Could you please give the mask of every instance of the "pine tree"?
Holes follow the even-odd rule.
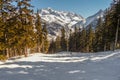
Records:
[[[77,52],[80,52],[80,48],[81,46],[80,42],[81,38],[81,30],[83,29],[79,28],[78,27],[78,31],[76,37],[77,35],[77,37],[76,41],[77,39],[76,44],[77,47],[76,48]]]
[[[0,51],[3,51],[5,47],[4,40],[4,27],[3,29],[4,23],[2,21],[1,15],[0,17]]]
[[[55,53],[56,51],[56,43],[52,38],[52,42],[51,40],[49,50],[48,52],[51,53]]]
[[[75,32],[73,33],[74,39],[73,37],[74,40],[73,51],[77,51],[77,43],[78,31],[77,27],[75,27]]]
[[[114,44],[115,42],[114,46],[114,50],[116,48],[120,48],[120,46],[118,46],[116,45],[119,44],[120,45],[120,37],[117,36],[120,36],[120,0],[114,0],[113,7],[114,7],[112,20],[114,20],[113,23],[114,29],[112,26],[113,30],[114,32],[115,30],[115,34],[114,38],[115,36],[114,41],[115,41]]]
[[[83,28],[81,32],[81,36],[80,41],[81,49],[80,47],[81,51],[80,49],[81,52],[86,52],[87,40],[87,34],[85,33],[87,33],[85,28]]]
[[[41,23],[39,13],[37,10],[36,19],[37,17],[35,24],[36,29],[35,27],[36,31],[36,36],[37,48],[37,52],[41,52],[42,44],[43,39],[42,34],[43,36]]]
[[[48,32],[46,27],[46,23],[45,22],[42,30],[43,31],[43,35],[42,48],[42,52],[47,53],[49,48],[49,42],[47,36],[48,36]]]
[[[102,41],[103,39],[103,35],[102,37],[103,33],[103,23],[101,18],[100,17],[97,23],[97,25],[95,31],[95,39],[93,44],[93,48],[95,52],[98,51],[103,51],[103,46],[104,48],[103,44],[104,45]]]
[[[67,49],[67,44],[65,36],[65,29],[63,27],[61,30],[61,47],[62,51],[66,51]]]
[[[55,42],[56,50],[55,49],[56,52],[61,51],[61,45],[60,44],[61,40],[59,36],[58,35]]]
[[[15,9],[11,3],[12,3],[12,0],[1,0],[0,3],[0,34],[1,32],[0,37],[0,48],[1,52],[5,55],[7,55],[7,57],[9,57],[8,52],[9,47],[10,47],[9,42],[10,36],[9,38],[10,32],[9,34],[10,29],[10,25],[8,25],[8,22],[10,18],[11,18],[13,13]]]
[[[119,0],[116,1],[116,0],[114,2],[108,10],[106,11],[105,22],[103,25],[104,27],[103,34],[104,46],[104,50],[113,50],[113,47],[115,40],[116,31],[119,17],[117,16],[120,14],[118,9],[118,13],[116,13],[117,11],[116,12],[118,5],[117,5],[119,1]]]
[[[94,37],[94,32],[91,25],[90,25],[88,30],[87,33],[87,52],[93,52],[93,43],[94,39],[95,35]]]
[[[69,46],[69,51],[72,51],[73,40],[72,31],[70,28],[69,40],[68,44]]]
[[[22,33],[18,36],[20,40],[19,41],[20,45],[24,47],[24,53],[26,57],[28,54],[28,48],[32,48],[34,45],[34,38],[33,33],[34,35],[33,24],[33,19],[31,7],[32,7],[31,4],[28,3],[32,0],[18,0],[17,3],[18,9],[18,13],[19,11],[18,17],[20,21],[19,29],[23,31],[23,33]]]

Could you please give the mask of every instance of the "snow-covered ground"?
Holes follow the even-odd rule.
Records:
[[[46,54],[36,53],[26,58],[19,58],[15,59],[13,58],[5,62],[6,63],[0,62],[0,80],[120,80],[120,50],[118,50],[114,52],[110,51],[108,52],[90,53],[84,53],[86,54],[80,53],[72,53],[72,54],[65,52],[63,52],[55,54]]]

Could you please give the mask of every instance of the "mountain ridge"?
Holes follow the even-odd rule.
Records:
[[[103,18],[104,12],[103,10],[99,10],[98,12],[91,16],[90,16],[87,18],[82,17],[81,15],[76,13],[64,11],[58,11],[53,9],[49,7],[47,8],[41,9],[39,10],[39,14],[41,17],[42,22],[46,22],[46,24],[48,31],[49,35],[48,35],[50,39],[57,38],[55,37],[61,35],[61,28],[65,28],[66,32],[70,32],[68,31],[71,30],[74,32],[74,27],[76,27],[81,28],[86,27],[91,24],[95,27],[97,25],[97,21],[99,18]]]

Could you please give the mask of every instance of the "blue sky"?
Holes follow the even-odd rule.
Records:
[[[32,0],[32,2],[31,2],[34,7],[35,12],[37,9],[38,9],[50,7],[56,10],[62,11],[60,10],[64,11],[67,11],[74,12],[81,15],[86,18],[87,17],[92,15],[99,11],[100,9],[104,10],[109,7],[112,1],[113,0]]]

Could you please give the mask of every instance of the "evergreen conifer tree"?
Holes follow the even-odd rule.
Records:
[[[67,49],[67,44],[65,36],[65,29],[63,27],[61,30],[61,49],[64,51],[68,50]]]
[[[104,48],[103,44],[104,45],[102,41],[103,39],[103,23],[101,18],[100,17],[97,23],[97,25],[95,31],[95,39],[93,45],[94,50],[95,52],[98,51],[103,51],[103,46]]]
[[[81,37],[80,41],[81,49],[80,47],[81,51],[80,49],[81,52],[86,52],[87,40],[87,39],[86,35],[87,37],[86,30],[84,27],[83,30],[81,32]]]
[[[56,50],[57,52],[61,50],[61,45],[60,44],[61,40],[59,36],[58,35],[55,42]]]
[[[9,46],[10,48],[9,41],[10,37],[9,34],[10,36],[9,30],[10,32],[10,25],[8,25],[8,22],[9,20],[12,16],[15,9],[15,7],[13,7],[12,3],[11,5],[12,1],[13,0],[1,0],[0,3],[0,45],[1,43],[0,48],[1,52],[5,55],[7,55],[7,57],[9,57],[8,52]]]
[[[43,31],[43,34],[42,38],[43,36],[42,47],[42,51],[45,53],[47,53],[49,48],[49,42],[47,36],[48,36],[48,32],[46,27],[46,23],[44,23],[42,31]]]
[[[37,52],[41,52],[42,44],[43,39],[42,34],[43,36],[41,23],[39,13],[37,10],[36,18],[37,18],[35,23],[36,35],[37,48]]]
[[[24,53],[26,57],[28,54],[28,48],[32,48],[34,45],[34,38],[33,34],[34,36],[33,20],[32,11],[31,7],[32,7],[30,3],[28,3],[32,0],[19,0],[17,1],[18,13],[19,11],[18,17],[20,21],[18,22],[20,22],[19,25],[19,29],[23,31],[22,32],[19,36],[20,39],[19,40],[20,45],[24,47]]]
[[[94,39],[95,35],[94,37],[94,32],[90,24],[88,31],[87,32],[87,52],[93,52],[93,43]]]

